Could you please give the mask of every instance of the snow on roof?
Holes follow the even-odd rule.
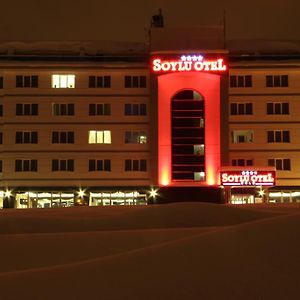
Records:
[[[0,42],[0,55],[70,55],[74,56],[79,55],[86,55],[91,56],[107,54],[123,54],[146,53],[146,44],[137,42],[115,41],[8,41],[6,42]]]
[[[237,55],[300,55],[300,40],[230,40],[226,42],[226,46],[230,54]]]
[[[112,54],[113,55],[123,55],[146,54],[148,53],[148,44],[140,42],[116,41],[2,41],[0,44],[0,55],[32,55],[36,56],[43,55],[56,56],[54,55],[67,56],[92,56]],[[226,41],[226,47],[229,51],[229,55],[243,55],[247,56],[258,55],[300,55],[300,40],[248,40],[230,40]],[[201,50],[205,49],[205,45],[201,44]],[[211,45],[208,45],[208,49],[212,49]],[[193,50],[196,48],[193,44]]]

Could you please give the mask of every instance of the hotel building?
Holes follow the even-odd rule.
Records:
[[[39,208],[81,205],[129,205],[175,201],[201,201],[243,203],[265,202],[300,202],[300,117],[300,48],[277,49],[252,52],[253,45],[245,50],[241,49],[241,45],[226,45],[220,28],[210,28],[193,30],[181,29],[152,28],[150,47],[121,48],[118,44],[109,49],[94,51],[90,44],[63,43],[63,51],[61,44],[25,43],[21,45],[6,43],[0,49],[0,207]],[[276,177],[267,189],[261,184],[251,186],[233,183],[228,200],[224,199],[224,188],[220,179],[221,170],[240,170],[244,172],[257,172],[276,168]]]

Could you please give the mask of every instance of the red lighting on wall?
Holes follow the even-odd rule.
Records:
[[[222,171],[221,172],[221,184],[224,186],[274,186],[275,184],[276,173],[275,170],[270,170],[272,171],[266,170],[239,170],[241,171],[232,170],[224,171],[226,170]]]
[[[220,78],[219,74],[214,74],[207,72],[173,72],[166,74],[157,77],[158,83],[158,183],[163,186],[167,185],[172,186],[200,186],[217,185],[219,182],[220,158]],[[194,180],[186,181],[172,181],[171,170],[171,109],[171,99],[178,91],[188,89],[194,90],[202,95],[204,99],[205,111],[205,176],[205,181],[198,181]]]

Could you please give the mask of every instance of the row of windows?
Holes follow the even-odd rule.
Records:
[[[277,170],[291,170],[291,163],[290,159],[274,158],[276,159],[268,159],[268,166],[272,166],[276,167]],[[232,166],[253,166],[253,159],[245,159],[241,158],[239,159],[233,159],[232,162]]]
[[[38,161],[35,159],[25,159],[23,160],[15,160],[15,172],[38,172]],[[111,159],[90,159],[88,162],[88,172],[102,171],[111,172]],[[126,159],[124,162],[124,171],[147,171],[147,161],[144,159]],[[52,162],[52,171],[65,171],[74,172],[74,159],[68,159],[64,160],[54,159]],[[268,166],[274,166],[278,170],[291,170],[291,163],[290,159],[276,158],[268,159]],[[232,159],[232,166],[253,166],[253,159],[247,159],[242,158],[238,159]],[[2,160],[0,160],[0,172],[2,172]]]
[[[57,116],[75,116],[75,104],[71,103],[65,104],[67,103],[52,103],[52,115]],[[16,104],[16,116],[37,116],[39,113],[39,108],[38,104],[22,104],[18,103],[20,104]],[[147,108],[146,104],[124,104],[124,115],[129,116],[147,116]],[[100,103],[96,104],[89,104],[89,115],[92,116],[111,115],[111,104]],[[3,116],[3,106],[1,103],[0,108],[0,116]]]
[[[266,113],[269,115],[288,115],[289,113],[289,103],[285,102],[278,102],[272,103],[274,102],[268,102],[266,106]],[[231,103],[230,106],[230,114],[233,115],[252,115],[253,113],[253,104],[251,103]]]
[[[112,136],[110,130],[90,130],[88,133],[88,144],[112,144]],[[290,143],[290,130],[266,130],[267,136],[267,143]],[[74,131],[52,131],[52,144],[75,144],[75,135]],[[38,144],[38,131],[17,131],[15,135],[15,144]],[[147,144],[147,133],[144,131],[125,131],[124,138],[124,144]],[[232,143],[253,143],[253,130],[233,130],[232,133]],[[3,144],[3,132],[0,132],[0,144]]]
[[[74,74],[55,74],[51,76],[51,88],[75,88],[76,78]],[[16,75],[16,88],[39,88],[39,79],[38,75]],[[111,88],[111,76],[88,76],[88,88]],[[146,76],[124,76],[124,88],[147,88],[147,80]],[[3,77],[0,77],[0,89],[3,89],[4,85],[4,81]]]
[[[267,132],[267,142],[270,143],[290,143],[290,131],[286,130],[270,130],[268,131]],[[252,143],[253,141],[253,130],[236,130],[232,132],[232,143]]]
[[[67,104],[63,103],[52,103],[52,114],[55,116],[71,116],[75,115],[75,105],[71,103]],[[266,111],[268,115],[289,115],[289,103],[285,102],[277,102],[273,103],[269,102],[266,107]],[[253,115],[253,103],[240,103],[230,103],[230,115]],[[147,115],[147,108],[146,104],[124,104],[124,115],[129,116],[143,116]],[[89,104],[89,116],[111,115],[111,104],[101,103],[95,104]],[[16,104],[16,116],[33,115],[38,115],[38,104]],[[4,105],[0,104],[0,116],[3,116],[3,106]]]
[[[75,88],[76,78],[74,74],[52,74],[51,77],[51,88]],[[39,84],[39,77],[36,75],[16,75],[16,88],[38,88]],[[265,83],[266,87],[289,87],[289,79],[288,75],[284,74],[285,75],[265,75]],[[111,76],[107,75],[103,76],[94,76],[92,75],[88,77],[88,88],[111,88]],[[145,75],[139,76],[129,76],[125,75],[124,78],[124,88],[147,88],[147,79]],[[252,75],[230,75],[230,88],[245,87],[253,87]],[[0,89],[4,88],[3,87],[3,77],[0,77]]]
[[[288,87],[289,85],[289,80],[288,75],[266,75],[265,79],[265,83],[266,87]],[[247,87],[251,87],[253,86],[252,79],[252,75],[231,75],[230,78],[230,87],[233,88]]]
[[[34,159],[16,159],[15,162],[15,172],[38,172],[38,160]],[[52,162],[51,169],[53,172],[60,171],[74,172],[75,167],[75,163],[74,159],[62,159],[64,160],[57,159],[53,159]],[[90,159],[88,162],[88,172],[98,171],[102,171],[111,172],[111,159]],[[124,171],[136,171],[147,172],[147,161],[144,159],[124,159]],[[2,172],[2,160],[0,160],[0,172]]]
[[[88,133],[88,144],[112,144],[111,134],[111,130],[90,130]],[[74,131],[52,131],[52,144],[75,144],[75,135]],[[16,131],[15,138],[15,144],[38,144],[38,131]],[[124,144],[147,144],[147,135],[145,131],[125,131],[124,136]],[[4,133],[0,132],[0,144],[4,143],[3,142],[3,134]]]

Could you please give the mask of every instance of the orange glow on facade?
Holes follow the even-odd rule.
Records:
[[[167,182],[170,186],[202,186],[215,185],[219,182],[220,159],[220,75],[206,72],[173,72],[166,74],[157,76],[158,84],[158,179],[159,185],[166,185]],[[179,90],[191,89],[198,92],[204,97],[205,115],[205,177],[205,181],[197,181],[193,180],[185,181],[172,181],[171,174],[171,129],[171,99]]]

